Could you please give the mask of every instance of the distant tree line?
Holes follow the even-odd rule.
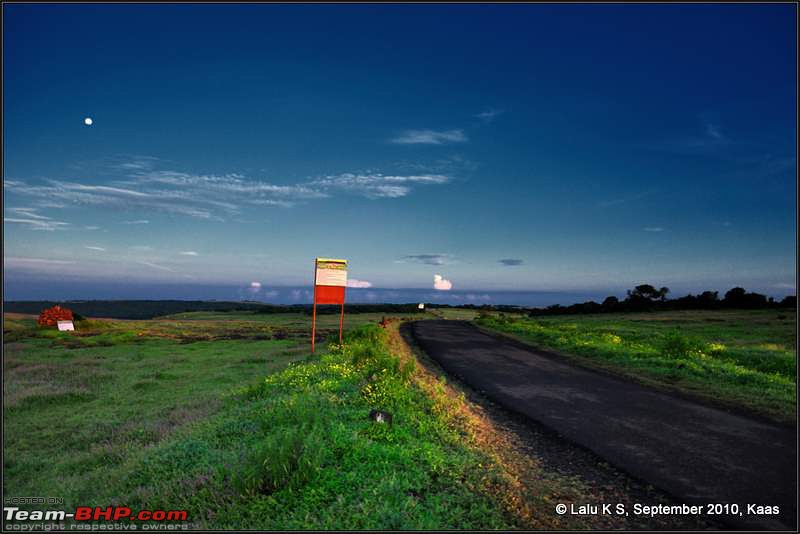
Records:
[[[173,300],[97,300],[71,301],[4,301],[3,306],[5,312],[12,312],[38,315],[43,309],[58,305],[65,306],[81,316],[92,317],[142,320],[172,314],[195,311],[218,312],[245,311],[258,311],[262,313],[285,313],[291,310],[284,306],[270,305],[252,302],[195,301]]]
[[[779,301],[756,292],[747,292],[744,288],[736,287],[726,292],[724,297],[720,299],[717,291],[705,291],[697,295],[689,294],[680,298],[670,299],[665,298],[671,291],[666,287],[657,288],[648,284],[642,284],[627,292],[627,297],[621,300],[614,296],[609,296],[600,303],[589,301],[568,306],[554,305],[543,308],[533,308],[526,310],[530,315],[545,315],[632,312],[678,310],[754,309],[787,308],[797,308],[796,295],[788,296]]]
[[[543,308],[529,308],[512,305],[473,305],[426,304],[426,309],[451,308],[523,313],[534,315],[566,314],[697,309],[749,309],[796,308],[796,296],[788,296],[779,301],[738,287],[729,290],[721,299],[716,291],[705,291],[697,295],[690,294],[680,298],[666,299],[671,290],[665,287],[657,288],[648,284],[642,284],[627,292],[627,297],[621,300],[614,296],[609,296],[600,303],[589,301],[568,306],[554,305]],[[286,313],[304,313],[311,316],[312,310],[311,304],[277,305],[248,301],[239,302],[164,300],[92,300],[88,301],[5,301],[3,305],[4,311],[38,315],[43,309],[58,305],[69,307],[77,317],[101,317],[125,319],[145,319],[185,312],[201,311],[214,312],[249,312],[263,314]],[[345,313],[364,313],[407,314],[424,313],[418,307],[418,303],[402,304],[345,304]],[[317,308],[317,314],[340,314],[339,305],[322,305]]]
[[[4,301],[3,311],[38,315],[44,309],[57,305],[68,307],[78,318],[89,317],[143,320],[168,315],[187,312],[248,312],[262,314],[289,313],[304,313],[311,316],[312,308],[311,304],[277,305],[249,301],[235,302],[213,301],[149,300],[89,300],[85,301]],[[345,313],[372,313],[405,314],[421,312],[416,302],[412,304],[345,304]],[[317,308],[317,314],[340,314],[340,307],[323,305]]]

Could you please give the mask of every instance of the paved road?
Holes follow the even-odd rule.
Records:
[[[741,517],[728,517],[726,522],[738,528],[796,530],[797,480],[796,427],[782,427],[685,400],[635,383],[573,365],[555,355],[536,350],[502,336],[484,333],[468,322],[439,320],[412,322],[411,331],[419,345],[447,371],[499,403],[549,427],[567,439],[591,450],[619,468],[664,490],[684,503],[738,503],[745,515]],[[780,506],[780,516],[747,516],[746,504]]]

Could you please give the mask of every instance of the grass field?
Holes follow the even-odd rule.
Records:
[[[477,325],[510,334],[528,343],[557,351],[590,366],[599,366],[611,371],[634,377],[649,384],[689,394],[719,403],[742,408],[782,422],[796,422],[796,314],[794,310],[729,311],[680,311],[645,313],[557,316],[528,318],[520,316],[484,316],[477,320]]]
[[[345,346],[331,342],[309,355],[308,318],[299,314],[189,313],[148,321],[92,320],[78,323],[78,332],[68,334],[36,327],[34,317],[6,315],[4,325],[4,495],[63,497],[64,507],[117,505],[140,509],[188,510],[189,524],[207,528],[312,529],[499,529],[529,526],[502,499],[505,474],[489,453],[476,446],[468,428],[456,414],[464,399],[450,399],[437,381],[422,388],[414,359],[401,359],[388,350],[384,330],[374,325],[383,316],[370,314],[350,315]],[[579,495],[555,479],[541,483],[542,494]],[[374,407],[392,412],[393,426],[372,422],[367,416]],[[321,328],[332,333],[339,317],[321,316]],[[568,523],[557,517],[537,524],[551,527]]]
[[[36,327],[34,316],[4,315],[4,494],[11,497],[36,496],[64,498],[65,507],[125,505],[135,510],[187,510],[190,527],[254,529],[545,529],[590,527],[645,528],[651,524],[621,522],[608,524],[553,514],[553,502],[580,502],[599,498],[590,483],[549,470],[514,445],[514,435],[500,434],[458,391],[420,364],[399,337],[396,320],[384,330],[375,326],[384,314],[349,314],[344,346],[337,343],[338,315],[320,315],[318,328],[329,341],[319,343],[316,356],[309,353],[309,317],[303,314],[263,314],[247,312],[191,312],[149,320],[80,320],[74,334]],[[540,320],[479,319],[486,326],[524,334],[527,339],[580,353],[609,364],[632,360],[630,369],[652,371],[661,357],[657,342],[679,327],[684,337],[726,346],[702,355],[672,356],[664,365],[664,380],[693,385],[677,362],[710,359],[745,369],[760,369],[779,408],[789,390],[776,379],[790,374],[787,366],[766,358],[774,353],[792,359],[794,314],[780,319],[764,313],[699,314],[551,318]],[[415,317],[474,319],[475,310],[444,310]],[[374,407],[393,413],[392,426],[372,422],[367,416]],[[739,383],[715,374],[691,378],[703,387],[713,377],[727,388]],[[620,347],[636,353],[616,353]]]

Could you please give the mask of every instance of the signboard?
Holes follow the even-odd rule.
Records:
[[[57,322],[57,326],[59,331],[73,331],[75,330],[74,326],[73,321],[65,320],[60,320],[58,321]]]
[[[316,258],[315,263],[315,296],[314,300],[316,304],[344,304],[345,290],[347,279],[347,261],[339,259]]]
[[[314,299],[312,317],[312,353],[314,352],[316,336],[316,308],[318,304],[341,304],[340,323],[340,333],[339,338],[341,344],[343,327],[345,293],[347,282],[347,260],[324,258],[315,258]]]
[[[337,286],[345,287],[347,279],[347,264],[346,260],[336,260],[322,259],[318,258],[316,261],[316,285]]]

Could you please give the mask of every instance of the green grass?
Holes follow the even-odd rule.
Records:
[[[478,318],[476,322],[480,326],[505,332],[540,347],[553,349],[586,363],[641,379],[649,383],[752,411],[783,422],[796,422],[796,315],[794,311],[765,310],[761,311],[697,311],[559,316],[529,318],[495,315]]]
[[[448,413],[448,404],[417,387],[410,378],[414,367],[388,352],[383,329],[365,324],[377,318],[352,316],[345,345],[323,344],[314,358],[308,353],[307,318],[302,316],[190,314],[153,321],[101,321],[79,324],[77,334],[38,329],[31,318],[6,317],[4,332],[12,341],[4,345],[4,491],[6,495],[63,497],[66,507],[122,505],[137,509],[187,509],[193,525],[207,528],[304,529],[500,529],[518,526],[486,488],[500,477],[488,456],[473,445]],[[389,411],[394,415],[393,426],[375,423],[367,417],[373,407]],[[277,328],[291,335],[283,340],[273,337]]]
[[[491,497],[479,490],[485,470],[475,468],[487,459],[463,444],[463,436],[448,425],[444,416],[436,411],[436,403],[408,382],[412,369],[388,352],[382,340],[383,332],[373,325],[349,333],[345,347],[336,346],[316,361],[290,367],[241,392],[237,409],[205,425],[199,431],[148,456],[146,472],[128,479],[129,491],[158,479],[158,487],[141,505],[149,507],[185,507],[208,528],[311,529],[383,529],[504,528],[510,525]],[[390,411],[394,417],[393,426],[373,422],[366,417],[372,407]],[[187,496],[185,484],[198,485],[198,490]]]

